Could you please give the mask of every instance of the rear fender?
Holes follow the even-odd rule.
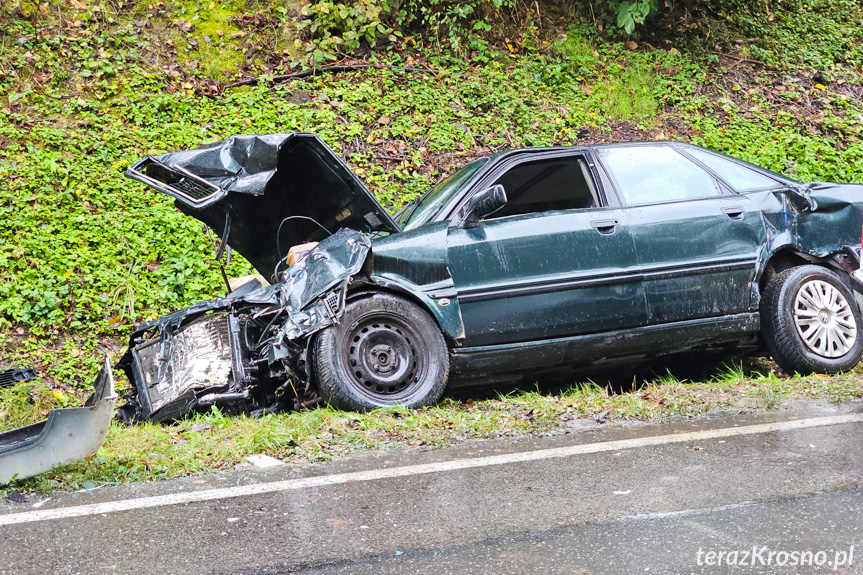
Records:
[[[851,277],[853,270],[859,267],[859,249],[863,211],[863,186],[819,183],[802,187],[798,190],[789,190],[751,194],[750,198],[757,202],[764,221],[766,235],[764,248],[760,255],[752,288],[752,299],[753,309],[760,303],[760,290],[773,275],[790,266],[808,263],[823,265],[840,272],[843,277]],[[851,287],[857,290],[854,284],[852,276]]]

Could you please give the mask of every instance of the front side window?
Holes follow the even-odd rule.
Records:
[[[566,210],[591,208],[597,205],[595,194],[586,163],[580,156],[539,160],[521,163],[509,169],[493,183],[503,185],[507,196],[507,204],[492,216],[496,218],[556,210]]]
[[[777,181],[752,169],[737,163],[732,160],[710,152],[696,148],[686,147],[686,151],[713,171],[735,189],[742,192],[773,187],[780,185]]]
[[[705,170],[669,146],[624,146],[618,147],[601,148],[597,150],[604,164],[611,173],[625,202],[630,205],[644,204],[694,199],[720,195],[720,190],[714,178]]]

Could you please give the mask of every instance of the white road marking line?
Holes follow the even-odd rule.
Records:
[[[634,522],[662,520],[670,518],[677,518],[711,514],[711,513],[750,508],[765,504],[762,502],[750,501],[745,502],[730,504],[714,507],[679,510],[679,511],[649,513],[622,517],[620,521],[630,521]]]
[[[0,526],[78,517],[142,509],[313,488],[365,481],[371,481],[516,463],[520,463],[642,447],[656,446],[746,435],[787,431],[863,422],[863,414],[850,414],[709,430],[611,441],[499,455],[345,473],[205,490],[106,502],[84,505],[0,515]]]

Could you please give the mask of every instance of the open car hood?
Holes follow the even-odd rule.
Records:
[[[265,277],[271,276],[278,261],[284,257],[291,246],[311,241],[318,241],[344,227],[362,231],[399,232],[400,228],[340,158],[317,136],[308,132],[251,136],[233,136],[224,141],[191,150],[146,157],[127,170],[126,175],[174,197],[177,208],[207,224],[235,250],[246,258]]]

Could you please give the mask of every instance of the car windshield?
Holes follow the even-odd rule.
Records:
[[[413,204],[409,204],[397,218],[400,226],[405,230],[413,229],[429,221],[454,193],[458,190],[487,162],[488,158],[482,158],[469,164],[452,174],[427,192]]]

